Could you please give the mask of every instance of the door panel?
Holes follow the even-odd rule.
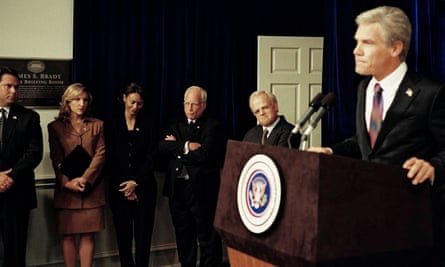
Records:
[[[302,37],[280,36],[258,36],[258,63],[257,78],[258,90],[267,90],[273,92],[278,98],[280,113],[284,115],[288,121],[295,124],[304,114],[308,108],[311,99],[322,90],[323,37]],[[321,123],[319,123],[317,128],[313,131],[309,141],[309,145],[321,145]]]

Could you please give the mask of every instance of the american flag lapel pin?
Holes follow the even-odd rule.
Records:
[[[410,88],[408,88],[405,92],[407,96],[412,97],[413,93],[413,90]]]

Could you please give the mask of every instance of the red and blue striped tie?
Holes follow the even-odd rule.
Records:
[[[374,87],[373,105],[372,107],[370,123],[369,131],[370,141],[371,147],[373,148],[381,127],[383,119],[383,102],[382,93],[383,89],[381,87],[379,83],[376,83]]]

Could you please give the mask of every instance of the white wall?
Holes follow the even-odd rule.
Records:
[[[72,59],[73,53],[73,11],[74,5],[73,0],[0,0],[1,13],[0,20],[0,31],[1,35],[0,50],[0,57],[63,59]]]
[[[67,59],[71,60],[73,57],[73,16],[74,0],[0,0],[0,9],[1,13],[0,20],[0,58],[27,59],[39,58],[42,59]],[[53,172],[49,158],[49,152],[47,132],[46,127],[48,122],[52,120],[58,113],[57,109],[37,109],[34,109],[41,115],[41,123],[44,137],[44,157],[41,163],[36,170],[37,179],[42,178],[54,178]]]

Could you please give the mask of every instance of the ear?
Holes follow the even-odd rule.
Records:
[[[404,43],[403,45],[402,41],[397,41],[392,45],[391,54],[396,57],[398,57],[402,52],[404,47]]]

